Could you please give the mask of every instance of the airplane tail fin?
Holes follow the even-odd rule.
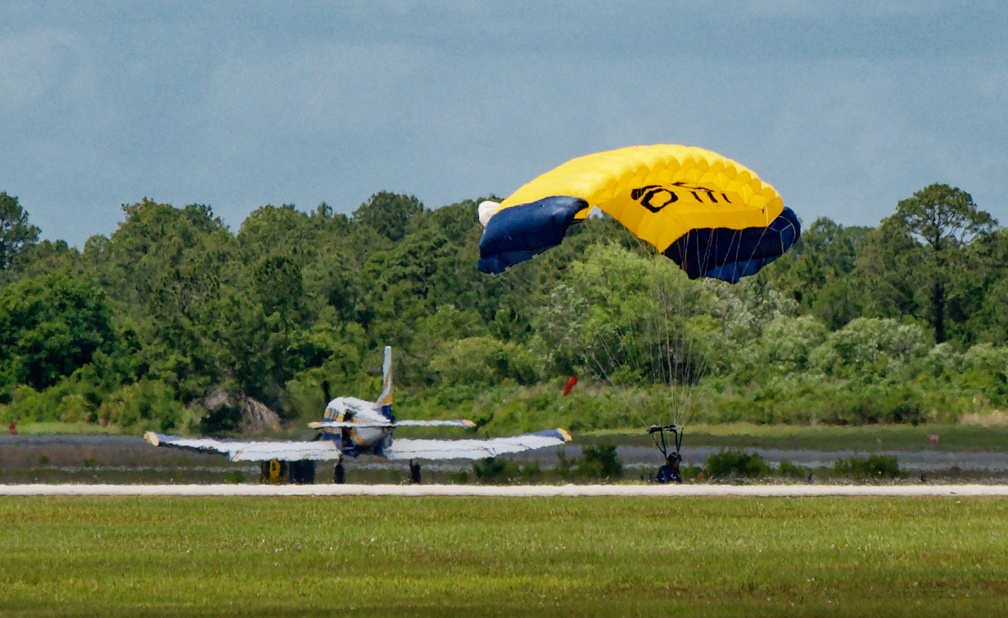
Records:
[[[382,391],[376,403],[383,415],[391,421],[395,423],[395,419],[392,413],[393,391],[393,370],[391,352],[391,347],[387,345],[384,349],[383,378]]]

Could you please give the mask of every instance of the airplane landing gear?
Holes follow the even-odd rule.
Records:
[[[313,484],[315,479],[315,462],[312,460],[301,460],[297,461],[289,462],[290,478],[290,482],[296,484]]]
[[[334,484],[345,484],[345,469],[341,461],[334,466]]]
[[[420,465],[412,460],[410,460],[409,468],[410,472],[410,484],[421,484],[421,469]]]
[[[260,462],[260,481],[269,484],[310,484],[314,482],[315,472],[315,462],[311,460],[287,461],[275,460]]]
[[[288,464],[286,461],[274,460],[260,462],[260,482],[271,484],[286,484],[288,481]]]

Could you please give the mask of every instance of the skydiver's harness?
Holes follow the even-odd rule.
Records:
[[[648,432],[651,436],[656,447],[662,452],[666,462],[659,470],[653,480],[658,483],[681,482],[681,475],[679,469],[682,458],[680,452],[683,434],[682,429],[674,424],[665,426],[653,425],[649,427]],[[666,432],[671,434],[671,445],[666,439]],[[675,447],[670,453],[670,445]]]

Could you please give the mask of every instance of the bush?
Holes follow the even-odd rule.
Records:
[[[477,461],[473,463],[473,470],[475,474],[477,482],[481,484],[505,484],[520,476],[520,470],[517,464],[513,461],[501,458],[489,458],[481,461]]]
[[[474,462],[473,467],[477,482],[483,484],[505,484],[517,482],[532,483],[541,478],[542,472],[538,462],[534,461],[522,466],[511,460],[499,458],[490,458],[480,461]],[[468,474],[464,470],[450,474],[450,482],[464,485],[468,480]]]
[[[173,389],[163,382],[144,378],[137,383],[123,386],[105,398],[97,413],[99,422],[103,425],[113,424],[125,428],[138,427],[142,429],[156,429],[160,431],[169,431],[175,429],[184,417],[183,406],[175,399]]]
[[[615,479],[622,476],[622,463],[616,453],[616,445],[601,445],[597,446],[585,446],[582,457],[576,467],[576,474],[581,477],[592,479]]]
[[[856,457],[838,459],[835,463],[833,470],[837,475],[852,477],[856,479],[869,479],[898,478],[901,474],[896,456],[876,455],[870,455],[866,458]]]
[[[781,477],[789,479],[806,480],[811,474],[810,468],[793,464],[786,460],[782,460],[779,465],[777,472]]]
[[[522,345],[509,342],[502,342],[491,337],[479,336],[458,340],[449,345],[445,345],[443,351],[433,356],[430,362],[430,370],[440,376],[441,383],[447,385],[496,384],[507,381],[511,381],[521,384],[533,384],[537,377],[531,355]]]
[[[854,378],[879,378],[895,374],[902,368],[927,354],[927,338],[923,330],[915,324],[904,324],[892,319],[866,318],[861,317],[851,321],[840,330],[830,334],[825,342],[809,353],[809,364],[827,375]]]
[[[6,415],[10,420],[31,421],[48,421],[57,420],[54,402],[50,401],[51,398],[27,385],[20,385],[14,388],[11,403],[7,407]]]
[[[458,470],[449,474],[449,483],[454,484],[468,484],[468,472],[464,470]]]
[[[762,457],[757,453],[748,453],[730,449],[709,457],[706,464],[706,475],[711,478],[736,477],[756,478],[768,474],[770,470]]]

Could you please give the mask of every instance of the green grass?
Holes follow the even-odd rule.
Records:
[[[117,425],[110,425],[104,426],[91,423],[81,422],[64,423],[57,421],[47,421],[43,422],[25,421],[17,424],[17,430],[19,434],[28,435],[121,435],[125,432]]]
[[[691,424],[685,428],[684,446],[708,446],[749,449],[771,448],[822,451],[847,450],[900,450],[983,451],[1000,452],[1008,450],[1008,426],[1002,425],[989,426],[957,424],[887,425],[840,426],[832,425],[760,425],[748,423],[734,423],[717,425]],[[579,443],[614,442],[621,444],[652,444],[644,428],[637,432],[617,431],[590,432],[574,436]],[[938,435],[938,443],[932,443],[928,438],[929,434]]]
[[[1008,513],[1008,500],[943,498],[633,498],[230,498],[47,497],[0,499],[0,560],[4,566],[0,615],[253,615],[292,616],[355,613],[370,615],[667,615],[674,611],[694,615],[1004,615],[1008,609],[1008,537],[1000,528]]]

